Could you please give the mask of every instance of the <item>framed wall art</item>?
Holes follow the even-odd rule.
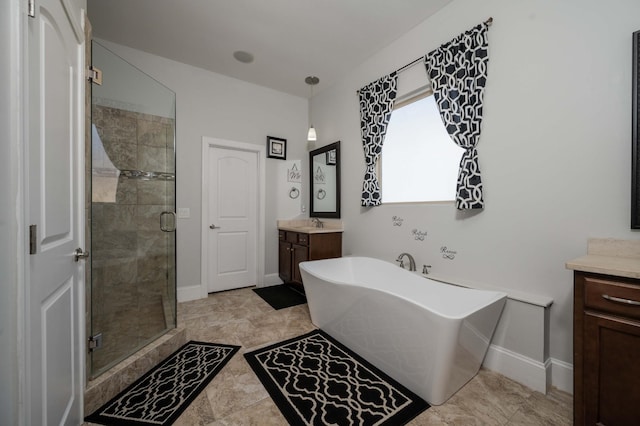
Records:
[[[334,148],[333,150],[327,151],[326,154],[326,164],[329,165],[336,165],[336,151]]]
[[[267,136],[267,158],[273,158],[277,159],[286,160],[286,143],[287,143],[286,139],[279,138],[270,136]]]

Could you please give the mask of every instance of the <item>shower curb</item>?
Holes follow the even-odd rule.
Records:
[[[186,328],[176,328],[168,332],[98,377],[87,382],[84,393],[84,416],[90,414],[114,397],[128,386],[186,343]]]

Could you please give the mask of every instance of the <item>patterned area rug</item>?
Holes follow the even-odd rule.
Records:
[[[119,394],[92,414],[86,417],[85,421],[108,425],[171,425],[240,348],[236,346],[190,341]]]
[[[317,330],[310,333],[245,354],[247,360],[285,417],[292,425],[404,425],[430,406],[425,401],[395,381],[322,331]]]

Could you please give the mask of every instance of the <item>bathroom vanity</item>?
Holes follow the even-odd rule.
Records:
[[[637,382],[640,375],[640,240],[589,239],[587,255],[567,262],[566,266],[574,272],[574,425],[640,425],[640,387]]]
[[[343,230],[341,221],[323,221],[323,227],[319,228],[310,221],[278,221],[279,243],[279,276],[284,282],[302,286],[302,280],[298,266],[301,261],[314,260],[342,257],[342,234]]]

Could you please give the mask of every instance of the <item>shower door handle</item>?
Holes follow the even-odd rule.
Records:
[[[172,211],[165,211],[160,214],[160,227],[161,231],[166,232],[174,232],[176,229],[176,213]],[[168,220],[170,216],[172,220]]]

